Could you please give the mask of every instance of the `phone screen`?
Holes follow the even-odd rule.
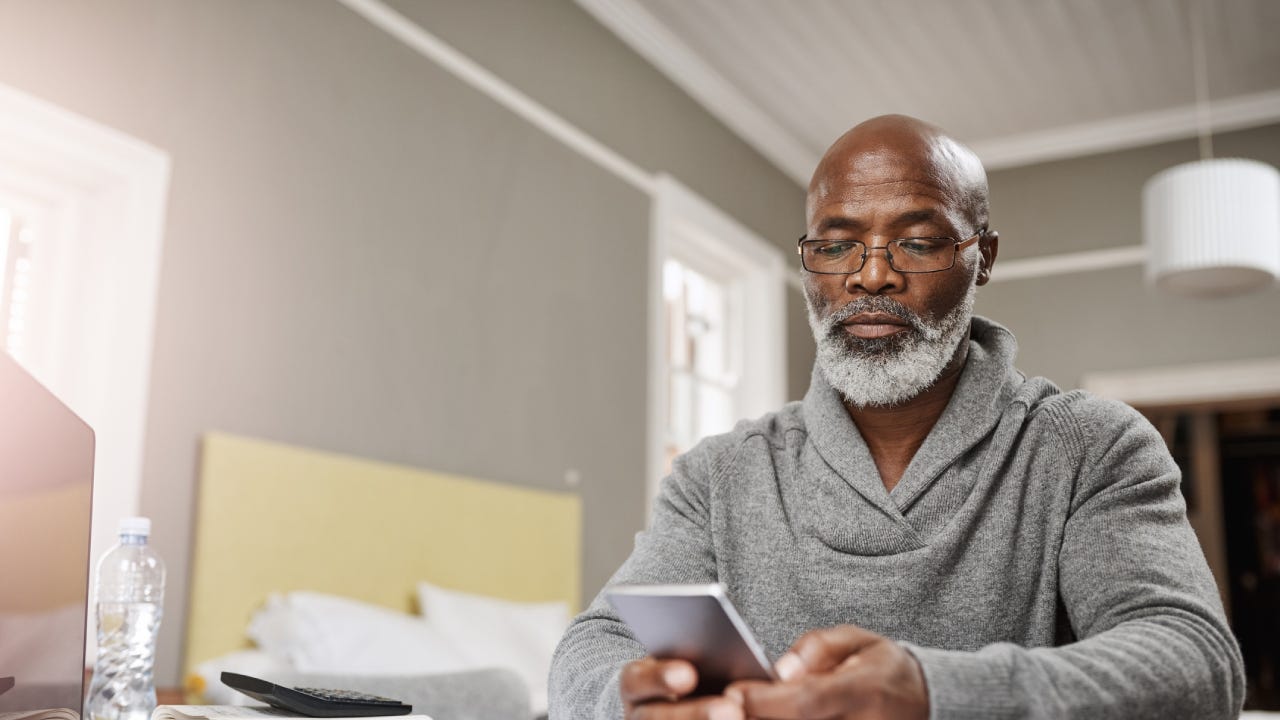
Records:
[[[679,658],[690,662],[698,669],[699,681],[695,694],[718,693],[732,681],[749,679],[768,680],[776,679],[767,656],[728,598],[722,584],[704,585],[646,585],[616,586],[606,590],[606,597],[651,655],[660,658]]]

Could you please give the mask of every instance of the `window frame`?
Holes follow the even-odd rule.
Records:
[[[36,235],[31,251],[31,283],[20,363],[90,425],[95,431],[95,465],[91,557],[97,559],[114,543],[119,517],[139,514],[144,447],[158,281],[170,167],[168,154],[121,132],[0,83],[0,204],[12,209]]]
[[[737,417],[752,418],[779,409],[786,399],[786,260],[783,252],[671,177],[661,173],[656,178],[652,205],[649,280],[649,345],[648,424],[645,501],[647,518],[664,476],[667,409],[667,378],[671,368],[665,342],[665,309],[663,293],[663,264],[669,256],[694,270],[728,286],[734,305],[731,334],[743,338],[738,357],[741,376],[734,399]]]

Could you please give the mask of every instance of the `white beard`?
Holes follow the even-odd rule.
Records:
[[[805,292],[809,321],[817,343],[817,361],[829,384],[854,406],[893,406],[914,398],[933,385],[952,358],[959,344],[968,335],[977,286],[970,281],[965,297],[955,308],[939,319],[921,317],[890,297],[877,295],[858,298],[824,318],[818,317],[813,299]],[[886,338],[862,339],[848,334],[841,325],[842,321],[862,312],[888,312],[904,319],[911,325],[908,330]]]

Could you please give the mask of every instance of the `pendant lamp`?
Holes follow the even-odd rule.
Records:
[[[1201,22],[1202,2],[1191,0],[1190,14],[1200,140],[1200,160],[1168,168],[1149,179],[1143,189],[1143,224],[1147,258],[1146,275],[1148,284],[1162,291],[1191,296],[1215,296],[1237,294],[1269,287],[1280,274],[1280,172],[1271,165],[1254,160],[1213,157],[1203,33]]]

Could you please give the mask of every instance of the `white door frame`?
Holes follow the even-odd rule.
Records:
[[[718,279],[735,278],[734,294],[740,305],[740,317],[750,320],[741,327],[747,343],[742,359],[742,380],[735,400],[740,418],[754,417],[779,408],[786,399],[786,320],[785,316],[786,264],[782,252],[670,176],[658,174],[652,196],[648,296],[649,308],[648,419],[645,506],[650,509],[662,478],[667,400],[665,391],[669,367],[664,338],[663,261],[671,255],[700,270],[712,268],[707,274]]]
[[[113,543],[119,517],[138,514],[158,279],[170,161],[167,154],[134,138],[12,88],[0,84],[0,201],[15,208],[39,230],[32,248],[31,294],[27,303],[26,328],[20,362],[94,429],[96,437],[91,557],[96,559]]]

